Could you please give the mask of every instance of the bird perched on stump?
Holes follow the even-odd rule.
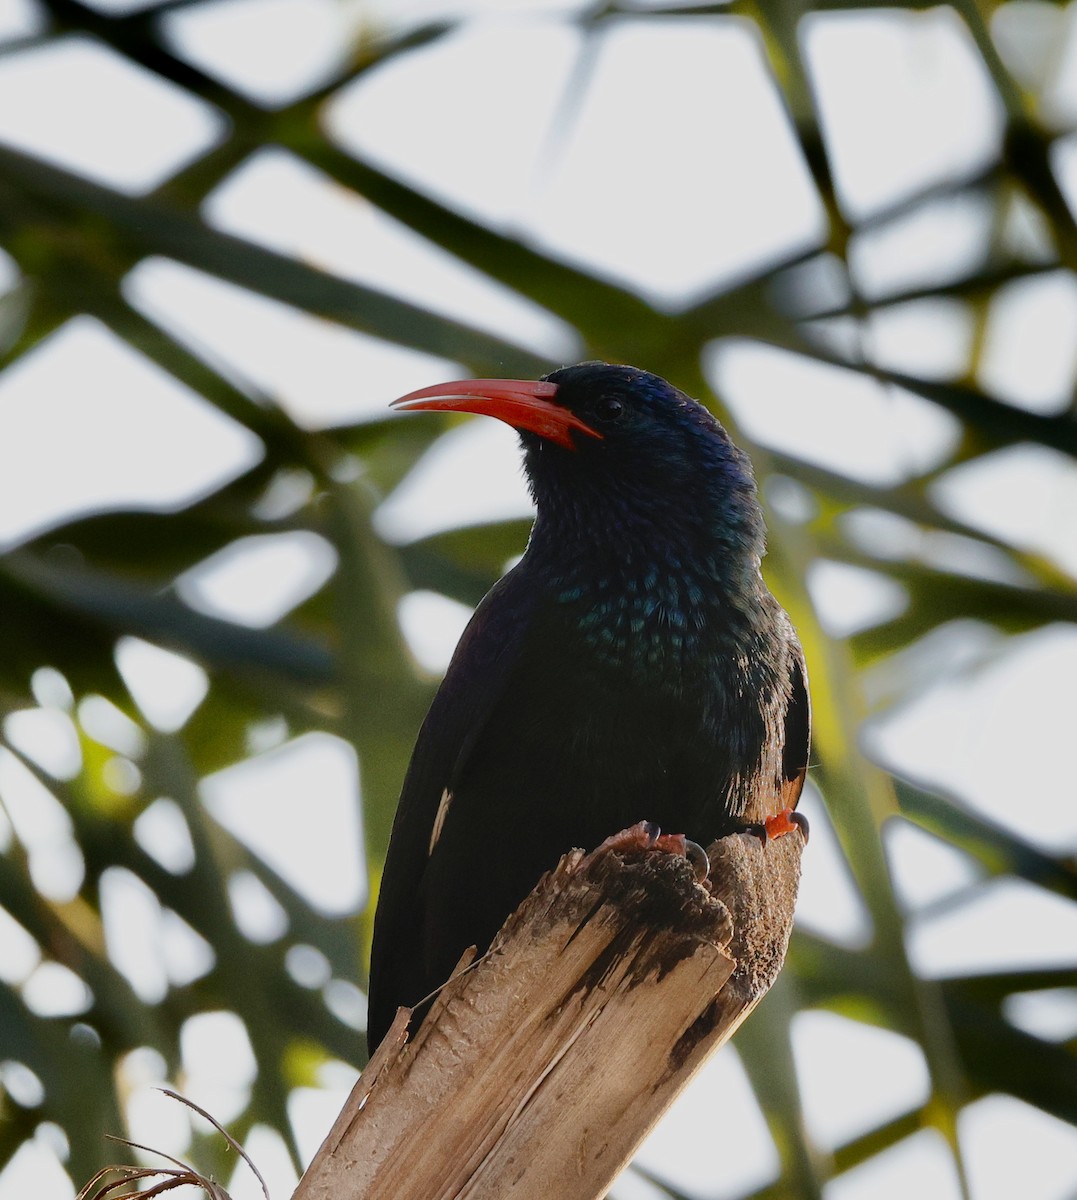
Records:
[[[558,370],[540,380],[462,380],[416,391],[393,403],[397,409],[487,413],[517,428],[537,513],[525,554],[481,602],[465,632],[418,736],[393,827],[376,914],[370,977],[368,1043],[373,1051],[401,1005],[416,1006],[447,979],[466,948],[485,949],[506,918],[569,848],[594,848],[611,834],[643,819],[703,843],[748,828],[763,839],[807,827],[794,812],[808,765],[810,715],[803,653],[791,623],[760,575],[765,530],[750,463],[708,409],[656,375],[631,367],[591,362]]]

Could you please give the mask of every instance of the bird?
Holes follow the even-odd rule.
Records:
[[[515,427],[536,515],[523,555],[481,601],[464,631],[418,735],[396,812],[377,900],[369,977],[367,1038],[373,1053],[401,1006],[418,1007],[448,979],[465,949],[485,951],[504,921],[563,854],[575,847],[590,849],[641,820],[703,843],[746,829],[764,839],[808,828],[795,810],[807,772],[810,739],[810,705],[804,654],[791,622],[761,577],[766,530],[750,461],[707,408],[658,375],[620,363],[588,362],[557,369],[540,380],[466,379],[420,389],[392,402],[395,410],[481,413]],[[763,795],[772,811],[756,811]]]

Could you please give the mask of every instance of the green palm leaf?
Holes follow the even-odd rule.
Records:
[[[370,913],[327,912],[215,815],[203,781],[317,730],[345,741],[358,757],[367,891],[375,891],[401,777],[435,681],[415,661],[397,618],[402,600],[421,589],[473,606],[524,544],[528,522],[500,515],[409,539],[387,536],[377,509],[445,446],[455,424],[378,418],[306,429],[279,396],[147,303],[137,272],[154,263],[176,263],[294,320],[459,363],[475,374],[535,376],[558,356],[462,304],[452,314],[397,291],[217,227],[210,198],[264,150],[285,151],[327,189],[391,218],[456,265],[534,305],[590,356],[638,362],[710,402],[754,457],[770,520],[769,580],[801,630],[811,666],[816,735],[812,772],[871,931],[857,946],[801,927],[780,984],[738,1037],[739,1051],[777,1150],[782,1174],[754,1197],[820,1196],[829,1181],[927,1128],[941,1134],[964,1181],[959,1122],[971,1101],[1002,1091],[1070,1124],[1077,1123],[1076,1018],[1065,1041],[1035,1036],[1014,1020],[1014,997],[1066,995],[1074,961],[929,975],[908,947],[917,923],[976,900],[991,880],[1017,880],[1065,904],[1077,899],[1072,845],[1049,848],[987,818],[976,803],[863,750],[861,726],[885,707],[913,700],[929,680],[915,653],[959,623],[979,622],[1006,651],[1014,634],[1072,627],[1077,611],[1072,574],[1038,548],[946,508],[937,485],[953,469],[1015,446],[1042,448],[1069,470],[1077,453],[1072,370],[1068,404],[1043,412],[985,388],[985,352],[1005,289],[1077,272],[1077,228],[1058,173],[1056,135],[1043,116],[1048,65],[1015,76],[997,4],[953,6],[999,101],[1004,131],[998,160],[953,179],[912,186],[879,211],[853,216],[805,42],[806,16],[878,10],[869,2],[627,6],[648,28],[749,29],[796,137],[828,226],[817,245],[797,247],[672,311],[514,229],[463,211],[376,162],[347,153],[326,131],[326,107],[346,89],[452,37],[454,22],[361,28],[357,41],[341,32],[337,68],[302,97],[265,108],[196,62],[169,19],[201,8],[178,0],[134,10],[46,0],[47,28],[0,47],[0,69],[75,34],[210,105],[224,123],[218,140],[145,194],[93,181],[44,156],[0,144],[0,245],[13,262],[14,282],[0,296],[0,384],[47,353],[72,318],[89,315],[123,345],[259,440],[262,459],[180,505],[78,512],[0,552],[0,717],[0,919],[17,923],[27,969],[0,969],[0,1169],[45,1120],[65,1130],[76,1183],[115,1154],[101,1135],[129,1132],[132,1051],[152,1050],[175,1085],[185,1082],[184,1031],[193,1018],[220,1011],[240,1015],[258,1068],[228,1124],[238,1139],[268,1125],[301,1157],[288,1105],[335,1062],[361,1064],[355,984],[363,984]],[[751,416],[711,368],[717,344],[770,348],[798,368],[831,368],[914,397],[954,422],[958,434],[933,464],[890,483],[737,428]],[[820,1008],[912,1040],[928,1069],[927,1100],[827,1149],[816,1144],[796,1068],[797,1014]],[[192,603],[185,579],[260,539],[300,533],[324,539],[337,558],[332,575],[261,629]],[[992,214],[979,252],[962,265],[876,291],[863,285],[863,247],[935,205],[961,201]],[[106,892],[119,871],[210,950],[199,972],[145,998],[107,935]],[[935,300],[959,306],[973,332],[963,366],[945,378],[874,361],[864,330],[900,305]],[[133,637],[178,654],[205,674],[206,691],[176,730],[154,727],[116,647]],[[889,833],[909,822],[976,866],[975,879],[919,911],[895,883]],[[835,638],[813,583],[823,562],[859,568],[894,584],[904,606]],[[569,130],[591,92],[604,37],[629,18],[616,4],[576,14],[586,43],[560,115]],[[50,1011],[33,984],[34,962],[68,969],[87,989],[79,1011]],[[148,848],[146,814],[162,801],[190,844],[191,863],[181,870]],[[103,695],[130,723],[126,750],[107,744],[82,701]],[[275,932],[254,937],[235,897],[238,879],[276,916]],[[1018,207],[1040,231],[1035,255],[1006,232]],[[25,732],[48,726],[78,760],[67,766]],[[219,1143],[197,1136],[203,1167],[227,1174]],[[857,322],[856,353],[827,334]],[[69,856],[65,880],[48,875],[49,854]],[[640,1167],[656,1194],[687,1195]],[[828,273],[840,276],[843,296],[814,283]],[[18,414],[5,413],[5,438],[19,438]],[[1036,800],[1013,799],[1037,823]],[[936,19],[910,3],[902,17]]]

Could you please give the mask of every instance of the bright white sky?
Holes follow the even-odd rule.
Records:
[[[338,142],[438,197],[675,309],[755,264],[815,243],[824,217],[748,21],[618,21],[587,46],[565,18],[579,3],[394,3],[380,8],[396,24],[462,10],[493,13],[343,89],[326,109],[326,127]],[[88,318],[78,318],[0,375],[0,550],[74,513],[118,506],[168,510],[206,493],[259,458],[258,442]],[[871,683],[885,704],[866,731],[874,753],[957,793],[989,817],[1050,848],[1077,848],[1077,807],[1057,782],[1067,778],[1077,633],[1064,627],[1006,641],[970,623],[943,631]],[[916,188],[977,171],[998,154],[1002,112],[968,34],[949,9],[905,19],[890,11],[813,16],[803,28],[843,200],[853,214],[870,213]],[[581,352],[574,332],[549,313],[471,270],[277,148],[250,158],[205,204],[212,224],[569,361]],[[163,259],[143,261],[125,281],[130,301],[312,429],[381,414],[394,395],[457,373],[459,366],[335,327]],[[0,139],[132,194],[153,188],[224,135],[219,114],[87,40],[65,38],[0,58]],[[940,463],[958,435],[952,419],[909,394],[881,391],[851,372],[737,341],[710,346],[704,365],[750,439],[875,484],[896,484]],[[351,911],[362,896],[357,767],[349,747],[323,734],[288,742],[281,727],[253,731],[254,758],[205,781],[212,813],[326,911]],[[925,974],[1001,965],[1066,964],[1077,941],[1077,907],[1005,880],[969,892],[979,872],[957,852],[902,823],[887,836],[897,884],[912,912],[909,951]],[[216,0],[170,17],[169,34],[184,53],[262,103],[284,104],[332,71],[348,22],[378,6],[318,0]],[[798,1017],[794,1045],[813,1136],[827,1148],[925,1099],[921,1053],[907,1040],[820,1011]],[[772,1180],[778,1159],[733,1049],[709,1066],[640,1153],[642,1163],[696,1195],[728,1195]],[[938,501],[956,517],[1046,555],[1077,576],[1077,473],[1067,458],[1018,446],[950,474],[937,485]],[[511,432],[475,421],[450,434],[377,514],[381,529],[395,539],[529,509]],[[992,307],[983,381],[1002,397],[1037,412],[1057,411],[1071,394],[1077,355],[1077,284],[1056,272],[1007,289]],[[1060,1197],[1077,1187],[1077,1133],[1006,1097],[987,1097],[961,1118],[976,1199]],[[335,566],[332,550],[312,534],[253,539],[184,577],[180,594],[198,608],[254,625],[272,624],[318,587]],[[992,214],[966,199],[936,203],[853,243],[856,283],[868,296],[955,275],[979,256]],[[105,888],[106,927],[117,963],[148,1002],[208,967],[208,947],[120,870]],[[1077,5],[1021,20],[1013,4],[995,22],[1000,51],[1061,131],[1077,125]],[[973,331],[960,307],[923,301],[886,312],[856,335],[891,367],[945,379],[965,367]],[[60,900],[77,888],[80,866],[63,810],[0,750],[0,848],[14,825],[28,846],[37,884]],[[853,946],[870,933],[817,796],[805,798],[813,829],[798,917],[806,927]],[[832,1184],[827,1200],[958,1194],[942,1142],[924,1132]],[[252,1068],[244,1033],[223,1015],[185,1031],[188,1092],[226,1119],[241,1106]],[[128,639],[118,661],[149,720],[178,729],[205,692],[204,674],[177,657]],[[825,624],[845,635],[900,609],[902,594],[873,573],[823,563],[808,580]],[[34,680],[40,707],[7,722],[9,738],[61,777],[80,767],[62,681],[46,672]],[[0,914],[0,974],[42,1011],[78,1012],[85,993]],[[849,525],[854,534],[977,574],[999,575],[997,559],[958,538],[936,543],[896,519],[865,512]],[[139,1051],[126,1066],[136,1138],[182,1153],[187,1121],[150,1089],[164,1065]],[[403,627],[421,661],[442,668],[468,613],[445,599],[417,593],[401,609]],[[350,1079],[336,1067],[294,1098],[293,1120],[312,1153]],[[46,1128],[0,1177],[0,1200],[25,1193],[27,1172],[45,1170],[47,1195],[71,1195],[56,1165],[57,1132]],[[251,937],[279,937],[281,913],[252,876],[235,884],[236,916]],[[1060,1038],[1077,1033],[1077,993],[1015,1006],[1012,1019]],[[162,799],[139,822],[139,840],[159,855],[186,854],[178,812]],[[119,784],[135,737],[114,709],[82,705],[79,716],[116,749]],[[281,1197],[290,1175],[275,1135],[257,1130],[250,1147]],[[0,0],[0,42],[35,30],[33,0]],[[1077,140],[1062,136],[1053,161],[1077,208]],[[1036,224],[1016,210],[1006,232],[1033,257],[1044,250]],[[354,1007],[354,999],[300,954],[294,972]],[[732,1158],[721,1194],[709,1174],[715,1127]],[[628,1200],[654,1194],[637,1175],[618,1186]],[[295,810],[296,778],[325,811]],[[903,683],[927,680],[922,693],[897,703]],[[0,256],[0,290],[16,282],[11,263]],[[127,12],[146,3],[97,0],[99,8]],[[255,1193],[241,1172],[232,1186],[236,1200]]]

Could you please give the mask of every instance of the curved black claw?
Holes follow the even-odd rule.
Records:
[[[710,870],[710,862],[705,850],[698,843],[685,839],[685,855],[695,874],[698,883],[702,883],[707,880]]]
[[[649,845],[653,847],[661,835],[661,827],[648,819],[639,823],[649,840]]]
[[[768,841],[768,833],[765,824],[761,823],[745,823],[737,832],[744,834],[749,834],[758,838],[761,845],[765,847]]]
[[[807,817],[798,811],[795,811],[789,814],[789,820],[798,826],[804,841],[807,845],[810,835],[810,827]]]

